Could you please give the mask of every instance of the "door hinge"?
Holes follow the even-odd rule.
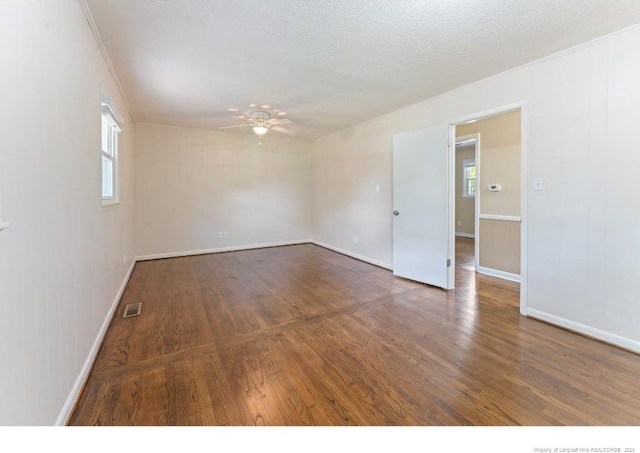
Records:
[[[447,259],[447,268],[450,267],[451,267],[451,259]]]

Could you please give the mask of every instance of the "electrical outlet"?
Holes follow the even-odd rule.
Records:
[[[462,224],[461,220],[458,220],[457,222],[457,226],[461,226]]]
[[[229,232],[225,231],[223,233],[223,238],[226,239],[228,238],[228,233]]]
[[[221,232],[218,232],[218,239],[223,239],[224,237],[224,236],[223,232],[219,231]]]
[[[375,187],[376,194],[377,193],[381,192],[380,191],[380,184],[376,184]]]
[[[358,243],[358,238],[359,237],[355,236],[353,238],[353,243],[357,245]]]

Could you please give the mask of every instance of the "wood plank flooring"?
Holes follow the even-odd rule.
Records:
[[[394,277],[391,272],[310,244],[140,262],[136,266],[69,425],[209,425],[230,426],[369,425],[455,426],[640,425],[640,356],[520,315],[518,284],[473,273],[473,239],[458,239],[456,290],[448,292]],[[125,304],[143,302],[140,317],[121,318]]]

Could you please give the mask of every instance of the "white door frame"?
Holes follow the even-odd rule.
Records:
[[[476,168],[476,184],[477,192],[474,198],[474,269],[478,273],[479,263],[479,211],[480,213],[479,207],[480,199],[478,191],[480,187],[480,133],[475,133],[458,137],[454,137],[454,150],[457,154],[457,149],[455,149],[455,144],[459,141],[474,139],[474,160]],[[453,254],[455,260],[455,239],[454,237]],[[454,197],[454,204],[453,210],[455,215],[456,198]],[[459,181],[455,181],[454,184],[458,184],[458,189],[460,186]],[[454,168],[454,181],[455,179],[455,166]],[[454,195],[456,188],[454,190]]]
[[[521,112],[521,242],[520,249],[521,253],[520,280],[520,314],[527,315],[527,284],[528,280],[527,257],[528,199],[528,154],[527,145],[528,141],[527,120],[527,107],[526,100],[512,104],[506,105],[492,109],[462,116],[448,122],[450,128],[449,139],[449,186],[448,190],[449,204],[449,250],[453,251],[452,255],[452,264],[449,270],[449,282],[455,282],[455,178],[455,130],[456,126],[475,120],[480,120],[517,110]],[[479,226],[476,222],[476,234],[479,238]],[[478,251],[477,249],[479,241],[476,240],[476,260]],[[478,197],[476,197],[476,210],[478,207]],[[476,214],[476,220],[479,214],[477,209]],[[480,162],[476,160],[476,166]],[[475,148],[477,155],[478,147]]]

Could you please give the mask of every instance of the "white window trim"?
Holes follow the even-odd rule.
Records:
[[[111,209],[118,206],[120,202],[119,193],[119,175],[118,136],[122,129],[122,122],[117,112],[110,102],[108,97],[103,95],[101,109],[101,118],[105,119],[109,126],[112,134],[111,141],[113,144],[112,154],[105,152],[102,148],[103,131],[101,122],[101,143],[100,147],[101,153],[101,170],[102,168],[102,156],[112,161],[112,175],[113,196],[107,197],[102,196],[102,207],[106,209]],[[101,193],[103,184],[102,177],[102,169],[101,172]]]
[[[477,169],[475,159],[467,159],[463,161],[462,170],[462,193],[464,198],[475,198],[475,194],[468,194],[467,189],[468,184],[468,180],[466,174],[466,168],[471,166],[476,167],[476,194],[478,189],[477,182]]]

